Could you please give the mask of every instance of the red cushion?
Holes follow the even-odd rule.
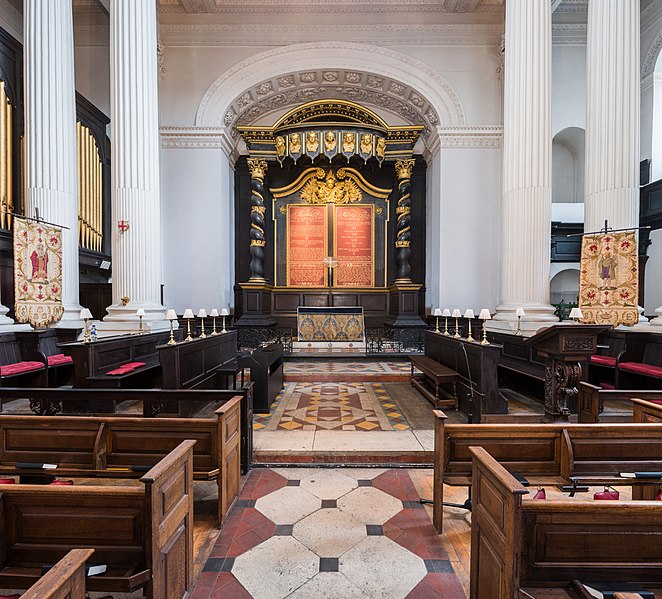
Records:
[[[641,374],[658,378],[662,378],[662,367],[646,364],[634,362],[626,362],[619,365],[620,370]]]
[[[123,365],[113,370],[107,372],[106,374],[114,376],[115,375],[120,375],[125,374],[131,372],[137,368],[147,364],[143,362],[131,362]]]
[[[616,367],[616,359],[615,357],[599,355],[595,354],[590,357],[590,363],[594,364],[612,367]]]
[[[605,382],[601,382],[600,385],[601,389],[608,390],[614,390],[616,389],[615,385]]]
[[[2,366],[0,366],[0,376],[12,376],[33,371],[43,370],[45,367],[44,363],[33,361],[24,361],[16,363]]]
[[[47,360],[49,366],[53,366],[73,363],[73,359],[71,356],[67,356],[63,354],[55,354],[57,355],[48,356]]]
[[[49,484],[53,485],[68,486],[74,485],[74,481],[72,480],[55,480]]]
[[[131,367],[131,369],[135,369],[146,365],[146,363],[142,362],[130,362],[124,365],[126,367]]]
[[[0,478],[0,484],[14,484],[16,483],[15,479],[11,478]]]

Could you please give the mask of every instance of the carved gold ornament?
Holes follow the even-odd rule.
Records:
[[[319,141],[317,132],[311,131],[306,134],[306,151],[314,153],[318,151],[319,145]]]
[[[279,158],[284,156],[286,150],[284,137],[280,136],[276,136],[276,149],[277,155]]]
[[[324,139],[325,151],[329,152],[335,150],[337,144],[335,132],[331,131],[327,131]]]
[[[343,153],[353,153],[355,149],[355,134],[352,132],[343,132]]]
[[[289,137],[290,144],[290,153],[295,154],[299,154],[301,151],[301,137],[299,133],[291,133]]]
[[[415,161],[414,159],[408,159],[406,160],[397,160],[395,164],[395,169],[398,180],[409,179],[411,178],[412,169],[413,169]]]
[[[324,181],[312,179],[303,187],[301,194],[301,198],[310,204],[347,204],[360,202],[362,198],[361,192],[357,184],[353,180],[338,181],[332,172],[329,172]]]
[[[386,146],[385,138],[381,137],[378,137],[376,147],[376,155],[380,158],[384,158],[385,154]]]
[[[268,167],[266,160],[254,159],[249,158],[247,161],[248,167],[252,178],[264,180]]]
[[[366,154],[370,154],[372,150],[372,141],[373,137],[372,134],[366,133],[361,135],[361,141],[360,145],[361,153]]]

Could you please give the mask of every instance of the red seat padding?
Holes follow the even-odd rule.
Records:
[[[619,365],[619,369],[625,371],[640,374],[657,378],[662,378],[662,367],[646,364],[634,362],[626,362]]]
[[[590,362],[593,364],[612,367],[616,367],[616,359],[615,357],[599,355],[595,354],[590,357]]]
[[[126,374],[131,372],[139,367],[147,365],[143,362],[131,362],[123,365],[113,370],[107,372],[106,374],[111,376],[118,375]]]
[[[601,382],[600,384],[600,388],[606,390],[615,390],[615,385],[605,382]]]
[[[131,369],[135,369],[146,365],[146,363],[142,362],[130,362],[124,365],[126,367],[131,367]]]
[[[16,363],[2,366],[0,366],[0,376],[12,376],[34,371],[42,370],[46,367],[43,363],[34,361],[24,361]]]
[[[69,486],[74,485],[74,481],[72,480],[55,480],[50,483],[52,485]]]
[[[0,478],[0,484],[14,484],[16,483],[15,479],[11,478]]]
[[[72,364],[74,359],[70,356],[67,356],[63,354],[55,354],[57,355],[48,356],[47,360],[48,362],[48,366],[54,366],[66,364]]]

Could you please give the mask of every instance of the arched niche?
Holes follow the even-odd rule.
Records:
[[[552,204],[581,204],[584,200],[585,152],[585,130],[577,127],[569,127],[559,132],[553,139],[552,146]]]
[[[550,295],[551,303],[556,304],[562,301],[566,303],[576,302],[579,292],[579,278],[580,272],[575,266],[562,269],[554,275],[550,282]]]

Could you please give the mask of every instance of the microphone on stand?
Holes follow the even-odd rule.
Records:
[[[465,362],[466,364],[470,387],[469,395],[470,399],[469,404],[469,409],[467,415],[468,423],[473,425],[473,415],[474,395],[474,391],[473,384],[468,357],[467,350],[466,352],[465,344],[461,341],[460,345],[465,357]]]

